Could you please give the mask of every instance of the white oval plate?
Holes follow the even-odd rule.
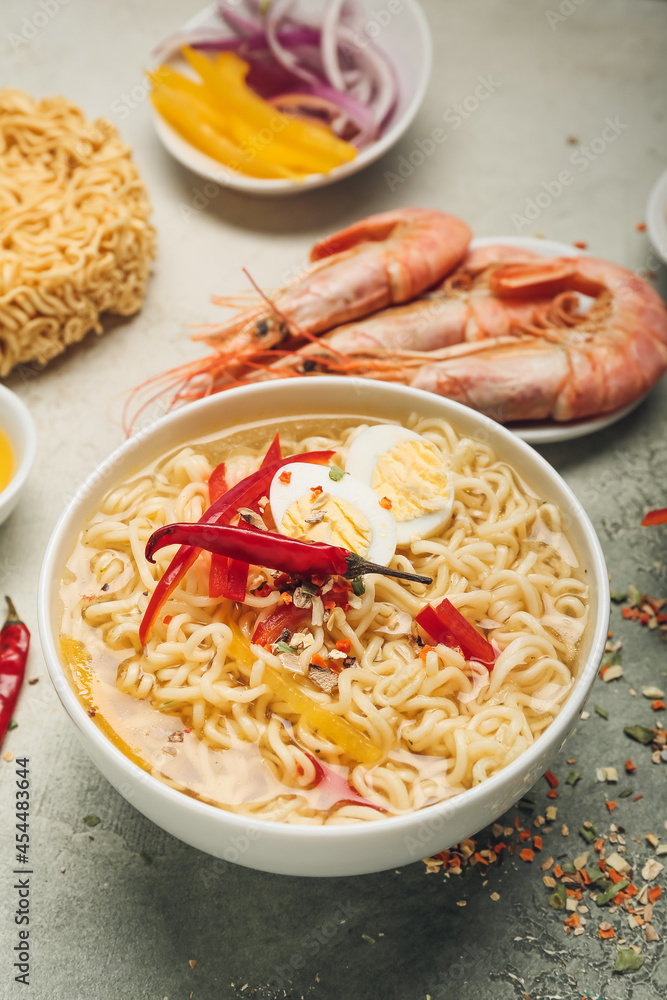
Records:
[[[555,443],[574,439],[591,434],[604,429],[622,419],[639,406],[647,397],[649,393],[645,393],[624,407],[603,415],[565,423],[559,423],[552,420],[524,422],[519,425],[507,424],[506,427],[529,444],[542,444]],[[476,238],[471,241],[471,249],[483,246],[498,244],[509,245],[545,256],[582,256],[585,252],[568,244],[532,237],[500,236]],[[667,171],[664,176],[665,184],[665,199],[667,202]]]
[[[667,169],[660,176],[654,186],[649,197],[646,210],[646,222],[649,239],[663,262],[667,263]]]
[[[152,117],[158,136],[165,147],[178,161],[198,175],[213,181],[220,186],[251,194],[267,196],[285,196],[329,185],[354,174],[375,161],[400,139],[415,117],[422,102],[431,73],[432,63],[432,40],[427,20],[416,0],[403,0],[400,11],[381,27],[376,40],[395,68],[398,78],[398,102],[387,131],[376,141],[360,151],[352,161],[336,168],[327,174],[313,174],[300,181],[255,178],[235,172],[197,149],[175,131],[151,105]],[[224,24],[214,15],[218,4],[214,3],[202,10],[183,26],[182,31],[212,25],[224,32]],[[386,4],[377,0],[359,0],[368,17],[368,26],[381,23],[372,17],[375,10],[387,15]],[[186,64],[179,56],[166,61],[182,72]],[[307,11],[306,0],[300,0],[302,6]]]

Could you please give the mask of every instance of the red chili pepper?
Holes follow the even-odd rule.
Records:
[[[658,509],[648,512],[640,524],[643,526],[653,526],[665,524],[667,523],[667,508]]]
[[[369,572],[421,583],[431,583],[433,578],[404,572],[369,562],[345,548],[326,543],[301,541],[279,533],[261,530],[244,525],[175,523],[158,528],[150,537],[146,546],[146,558],[151,562],[156,551],[170,544],[189,545],[224,554],[234,559],[245,559],[262,566],[310,578],[313,574],[338,575],[352,579]]]
[[[207,525],[224,523],[234,518],[240,506],[247,506],[265,494],[275,473],[284,465],[293,462],[311,462],[315,464],[327,464],[335,453],[331,451],[321,451],[302,454],[283,459],[247,477],[226,492],[208,508],[198,523]],[[139,633],[140,642],[145,645],[151,629],[164,603],[195,561],[199,553],[199,548],[188,545],[181,547],[158,583],[150,599],[141,623]]]
[[[292,603],[290,604],[281,604],[264,619],[257,624],[251,639],[252,643],[262,646],[275,642],[286,628],[292,633],[301,625],[311,618],[312,612],[310,608],[299,608]]]
[[[10,723],[24,677],[30,642],[30,633],[27,627],[19,618],[10,597],[6,597],[8,608],[8,615],[0,634],[0,745],[4,738]]]
[[[428,604],[420,611],[415,620],[436,643],[441,643],[450,647],[459,646],[466,660],[475,660],[484,664],[491,670],[496,658],[495,651],[489,642],[482,636],[475,629],[451,603],[448,599],[444,599],[436,608]]]

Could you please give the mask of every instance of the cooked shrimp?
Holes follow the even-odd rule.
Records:
[[[268,301],[205,333],[201,339],[236,359],[252,352],[270,349],[294,335],[317,334],[391,305],[411,300],[438,282],[462,260],[472,235],[467,225],[456,217],[433,210],[403,209],[368,217],[316,244],[310,252],[311,266]]]
[[[574,420],[619,409],[649,389],[667,369],[667,309],[658,295],[644,280],[618,265],[591,257],[547,259],[508,247],[486,247],[471,252],[459,270],[447,278],[439,290],[408,305],[382,311],[366,320],[329,332],[320,343],[303,346],[297,354],[277,361],[269,371],[248,376],[247,380],[288,375],[288,370],[312,371],[314,367],[400,382],[453,398],[504,422],[552,418],[557,421]],[[341,367],[331,353],[347,355],[347,365]],[[594,299],[583,312],[579,294]]]

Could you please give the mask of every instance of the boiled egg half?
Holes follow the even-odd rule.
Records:
[[[444,528],[451,516],[454,498],[453,476],[437,446],[421,435],[397,425],[382,424],[369,427],[361,432],[350,445],[345,465],[346,471],[372,489],[378,498],[390,503],[390,512],[396,521],[397,545],[407,545],[414,534],[426,539]]]
[[[381,499],[372,488],[348,473],[337,468],[305,463],[290,463],[282,468],[272,479],[269,496],[271,511],[278,530],[284,534],[303,540],[324,542],[343,547],[373,562],[387,566],[394,554],[397,542],[395,522],[391,512],[381,505]]]

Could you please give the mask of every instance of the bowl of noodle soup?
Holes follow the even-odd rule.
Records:
[[[492,822],[523,795],[544,772],[574,726],[597,672],[607,635],[609,596],[607,572],[596,533],[574,494],[541,456],[505,428],[459,404],[405,387],[351,378],[325,377],[237,388],[175,411],[122,445],[81,487],[55,528],[44,558],[39,588],[40,634],[52,682],[95,764],[124,797],[150,819],[183,841],[224,860],[279,874],[330,876],[369,873],[405,864],[448,847]],[[161,609],[144,647],[138,628],[152,592],[175,552],[173,546],[158,551],[155,566],[144,559],[145,543],[156,526],[198,520],[209,505],[209,475],[224,460],[230,485],[255,472],[278,429],[285,457],[328,448],[341,468],[363,430],[381,423],[398,424],[421,436],[442,457],[454,494],[448,522],[400,543],[389,565],[433,577],[431,584],[410,583],[370,574],[360,595],[338,580],[315,579],[315,596],[297,592],[286,575],[251,565],[244,602],[209,597],[211,556],[202,553]],[[463,655],[456,643],[435,642],[413,623],[420,609],[447,599],[493,645],[496,658],[492,669]],[[258,645],[259,628],[298,598],[309,618]],[[271,520],[266,495],[258,508]]]

